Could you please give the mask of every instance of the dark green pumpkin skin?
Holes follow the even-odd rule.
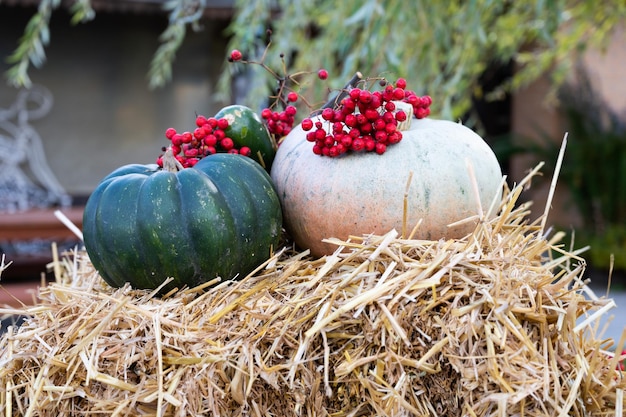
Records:
[[[216,154],[204,158],[193,167],[174,173],[158,169],[156,165],[127,165],[116,170],[107,176],[92,193],[85,207],[83,225],[84,244],[91,261],[105,281],[115,287],[121,287],[127,282],[138,289],[154,289],[160,286],[166,278],[172,277],[173,281],[161,290],[162,294],[174,288],[193,287],[218,277],[225,280],[242,278],[267,259],[278,246],[282,224],[282,215],[279,201],[269,176],[260,165],[248,158],[230,154]]]
[[[222,108],[215,116],[216,119],[225,118],[229,121],[229,126],[225,131],[226,135],[232,139],[237,149],[245,145],[250,148],[252,152],[251,157],[261,164],[269,173],[276,151],[277,147],[265,125],[259,115],[249,108],[241,105],[232,105]]]

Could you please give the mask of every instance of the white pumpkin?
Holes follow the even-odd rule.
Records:
[[[422,222],[413,238],[434,240],[445,238],[460,238],[472,232],[476,222],[463,222],[453,227],[449,225],[478,214],[478,205],[468,164],[472,166],[481,204],[484,210],[501,197],[502,172],[497,158],[487,143],[475,132],[462,124],[448,121],[427,118],[412,119],[409,129],[404,131],[402,141],[388,147],[382,156],[372,152],[351,153],[335,158],[319,156],[312,152],[312,143],[306,140],[306,134],[299,125],[285,138],[276,155],[271,172],[283,209],[285,227],[300,248],[308,248],[315,257],[331,253],[338,248],[321,240],[333,237],[346,240],[350,235],[384,234],[393,229],[401,232],[405,223],[409,232],[421,220]],[[411,177],[406,198],[406,224],[404,220],[404,204],[407,181]]]

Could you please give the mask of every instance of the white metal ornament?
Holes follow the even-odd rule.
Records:
[[[16,212],[34,208],[67,207],[71,205],[72,199],[63,188],[50,168],[47,162],[41,137],[30,122],[43,117],[48,114],[53,104],[53,96],[49,90],[41,86],[32,86],[31,88],[20,90],[14,103],[7,109],[0,108],[0,212]]]

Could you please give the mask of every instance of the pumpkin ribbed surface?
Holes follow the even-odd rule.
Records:
[[[217,154],[203,159],[192,168],[184,169],[174,173],[158,169],[156,165],[131,165],[120,168],[105,178],[91,195],[85,207],[83,229],[85,246],[91,261],[105,280],[113,286],[121,286],[128,282],[135,288],[151,289],[159,286],[168,277],[175,278],[163,291],[176,287],[195,286],[219,276],[223,279],[241,278],[267,259],[278,244],[282,225],[281,208],[269,176],[257,163],[243,156],[226,154]]]
[[[300,247],[309,248],[314,255],[320,256],[332,252],[336,246],[322,242],[326,238],[347,239],[350,235],[383,234],[394,228],[400,232],[404,224],[404,198],[408,180],[412,173],[407,195],[406,224],[409,232],[422,219],[422,223],[414,237],[435,240],[442,238],[458,238],[472,232],[476,222],[470,222],[454,227],[447,226],[476,214],[479,210],[468,168],[468,162],[473,168],[482,206],[485,211],[494,199],[500,199],[502,174],[499,164],[492,150],[480,136],[462,124],[429,118],[419,120],[413,119],[410,128],[404,131],[402,142],[389,147],[383,155],[368,153],[349,154],[336,158],[323,157],[313,154],[311,142],[306,141],[304,130],[298,125],[283,141],[274,160],[271,174],[283,208],[285,227]]]

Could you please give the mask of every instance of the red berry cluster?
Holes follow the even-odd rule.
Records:
[[[371,91],[366,88],[359,88],[358,84],[364,81],[361,73],[357,73],[341,92],[338,99],[327,103],[322,110],[320,119],[306,118],[302,121],[302,127],[307,133],[307,140],[314,143],[313,152],[319,155],[335,157],[350,151],[375,152],[382,155],[388,146],[400,142],[402,137],[400,124],[413,117],[420,119],[429,116],[432,99],[428,96],[419,96],[413,91],[406,89],[407,83],[405,79],[399,78],[394,85],[383,79],[379,80],[383,91]],[[299,84],[295,78],[309,72],[301,72],[280,76],[264,63],[265,52],[260,62],[246,60],[238,49],[230,52],[229,61],[260,65],[274,76],[280,84],[271,106],[262,110],[261,115],[270,133],[277,144],[292,130],[297,110],[293,103],[299,100],[299,96],[290,86]],[[324,69],[319,69],[316,76],[321,80],[327,80],[329,73]],[[280,103],[285,110],[279,111],[274,108]],[[305,105],[312,107],[302,98]],[[399,102],[406,103],[399,106]]]
[[[297,113],[297,108],[292,105],[288,105],[284,110],[280,111],[269,108],[264,108],[261,113],[261,116],[265,123],[270,134],[273,135],[277,142],[281,138],[289,133],[292,129],[295,122],[295,116]],[[292,93],[296,95],[297,100],[297,93]],[[289,101],[295,101],[294,99]]]
[[[212,117],[210,118],[200,115],[196,117],[196,127],[193,132],[186,131],[179,133],[175,128],[168,128],[165,133],[165,137],[171,141],[171,149],[174,156],[181,164],[185,168],[192,167],[203,157],[220,152],[232,153],[250,156],[251,152],[250,148],[245,146],[236,149],[232,139],[226,135],[225,131],[229,125],[228,121],[224,118],[217,119]],[[162,155],[157,158],[156,163],[161,167],[163,167]]]
[[[288,103],[294,103],[298,101],[300,97],[295,91],[289,91],[284,98],[282,95],[275,97],[276,100],[272,107],[262,109],[261,116],[264,120],[269,132],[274,138],[277,144],[280,144],[281,139],[290,133],[295,123],[295,117],[298,110],[294,105]],[[320,69],[317,74],[319,80],[324,80],[328,78],[328,72],[324,69]],[[284,110],[275,110],[274,106],[278,103],[283,103]]]
[[[318,155],[336,157],[350,151],[362,151],[383,154],[389,145],[402,141],[402,134],[398,127],[399,123],[404,122],[410,116],[403,110],[397,109],[396,102],[406,102],[412,106],[415,117],[423,118],[430,114],[430,105],[432,101],[429,96],[420,97],[411,90],[406,90],[406,81],[401,78],[396,81],[395,86],[387,83],[382,91],[371,91],[367,89],[353,88],[340,101],[336,108],[325,107],[321,113],[321,120],[305,119],[301,123],[303,130],[308,132],[306,136],[307,140],[314,143],[313,152]]]

